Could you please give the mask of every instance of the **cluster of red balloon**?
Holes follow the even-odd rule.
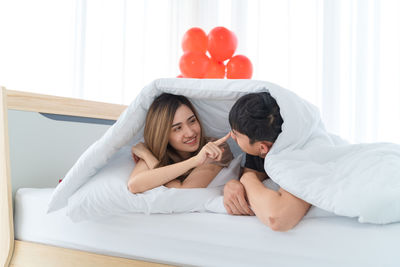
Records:
[[[180,59],[179,66],[181,73],[182,74],[176,77],[193,78],[225,78],[225,76],[229,79],[250,79],[252,76],[252,62],[244,55],[233,55],[237,47],[237,38],[233,32],[223,27],[216,27],[210,31],[208,35],[200,28],[195,27],[188,30],[185,34],[182,41],[182,48],[184,53]],[[211,57],[211,58],[206,55],[207,50]],[[226,65],[223,62],[229,60]]]

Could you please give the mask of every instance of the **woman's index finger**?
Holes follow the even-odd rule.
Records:
[[[230,137],[230,132],[228,132],[225,136],[213,142],[214,144],[218,146],[226,142]]]

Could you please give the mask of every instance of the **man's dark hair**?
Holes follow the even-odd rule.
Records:
[[[232,129],[247,136],[250,140],[250,145],[257,141],[265,141],[274,142],[281,132],[281,127],[283,120],[280,114],[280,109],[275,99],[267,92],[263,92],[259,93],[252,93],[245,95],[238,99],[231,109],[229,115],[229,122]]]

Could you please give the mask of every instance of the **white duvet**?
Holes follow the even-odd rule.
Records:
[[[250,92],[268,91],[277,101],[284,121],[282,132],[265,159],[265,169],[272,180],[291,193],[315,206],[338,215],[358,217],[359,221],[380,224],[400,221],[400,145],[385,143],[351,145],[326,131],[322,122],[317,108],[288,90],[267,82],[250,80],[208,80],[186,79],[159,79],[144,88],[138,96],[110,129],[82,155],[55,190],[49,204],[49,211],[57,210],[67,205],[69,199],[102,168],[106,166],[115,153],[125,146],[133,144],[142,138],[146,112],[155,97],[163,92],[185,95],[193,102],[203,123],[206,135],[216,137],[224,136],[230,129],[228,122],[228,112],[235,101],[241,96]],[[213,201],[223,201],[210,190],[203,201],[210,204],[210,196],[216,197]],[[186,211],[194,211],[187,204]],[[170,213],[175,211],[169,207],[165,207]],[[156,207],[152,207],[158,212],[164,212]],[[169,201],[163,198],[163,206]],[[176,207],[180,212],[184,212],[181,207]],[[172,199],[175,194],[169,194]],[[197,210],[202,211],[203,207]]]

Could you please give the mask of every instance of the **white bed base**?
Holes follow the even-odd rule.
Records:
[[[26,186],[32,187],[31,184],[37,184],[34,177],[30,176],[32,179],[27,179],[28,175],[17,181],[11,180],[12,174],[17,173],[23,168],[28,174],[30,170],[24,166],[14,169],[10,154],[9,117],[9,113],[16,111],[27,111],[31,113],[38,113],[55,114],[88,118],[108,120],[116,120],[127,106],[83,100],[14,91],[1,87],[0,98],[0,208],[0,266],[75,266],[166,266],[161,264],[102,255],[75,250],[29,242],[15,240],[14,236],[13,217],[13,192],[20,187]],[[80,144],[80,150],[94,142],[103,129],[99,129],[98,132],[93,135],[92,140],[86,140],[86,144]],[[53,176],[53,181],[49,182],[45,181],[40,186],[54,186],[55,181]],[[66,166],[57,171],[62,175]],[[53,164],[49,161],[49,165]]]

